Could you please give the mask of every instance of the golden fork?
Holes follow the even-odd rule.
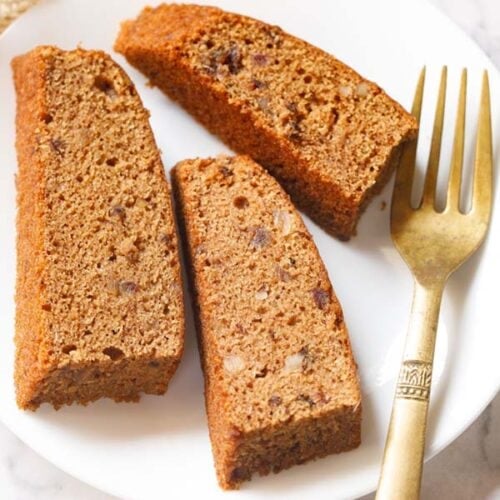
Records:
[[[490,220],[492,200],[492,141],[488,74],[484,71],[475,152],[471,209],[466,213],[460,212],[460,198],[464,143],[467,72],[462,72],[455,132],[445,211],[436,210],[436,186],[445,106],[447,71],[445,66],[442,71],[428,163],[422,198],[418,208],[412,208],[411,201],[417,146],[416,140],[405,146],[396,175],[391,208],[391,232],[393,241],[412,272],[414,279],[414,293],[409,326],[388,432],[376,499],[381,500],[410,500],[419,499],[436,332],[443,289],[449,275],[473,254],[484,240]],[[413,114],[420,123],[425,77],[425,67],[418,82],[412,109]]]

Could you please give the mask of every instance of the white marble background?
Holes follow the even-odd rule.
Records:
[[[426,465],[424,473],[422,498],[426,500],[500,500],[500,393],[496,398],[465,433]],[[111,500],[111,497],[96,490],[67,475],[37,455],[0,424],[0,500]],[[431,0],[473,37],[500,69],[500,0]],[[362,500],[371,500],[374,495],[369,495]]]

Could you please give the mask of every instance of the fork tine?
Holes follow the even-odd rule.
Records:
[[[436,186],[441,147],[441,143],[443,127],[446,95],[447,71],[447,67],[443,66],[441,74],[440,86],[436,108],[432,139],[431,144],[425,181],[422,201],[421,205],[434,205]]]
[[[404,147],[401,154],[400,162],[397,169],[392,199],[392,213],[397,213],[394,209],[395,205],[402,205],[411,206],[411,196],[414,173],[417,148],[417,139],[407,143]],[[412,108],[412,114],[420,125],[421,111],[422,107],[426,70],[424,65],[420,73],[415,92]]]
[[[462,72],[457,114],[455,128],[455,132],[448,187],[447,198],[447,208],[455,209],[459,209],[461,188],[464,150],[465,119],[466,109],[467,70],[464,68]]]
[[[478,124],[474,165],[473,198],[472,208],[473,212],[480,215],[484,222],[488,222],[491,209],[492,189],[492,139],[490,98],[488,74],[485,69],[483,76],[481,99]]]

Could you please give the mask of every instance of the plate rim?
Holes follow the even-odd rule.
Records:
[[[28,433],[25,428],[18,428],[7,419],[3,418],[0,411],[0,422],[11,432],[38,455],[46,460],[68,475],[93,487],[97,490],[114,496],[118,494],[93,479],[86,477],[86,474],[78,475],[64,464],[63,459],[59,460],[50,457],[36,444],[30,443]],[[482,405],[477,405],[470,414],[468,420],[463,420],[464,424],[451,433],[441,442],[426,449],[425,462],[429,461],[445,449],[471,426],[485,410],[492,401],[500,392],[500,372],[496,385],[484,400]],[[491,62],[500,77],[500,71],[482,47],[464,30],[451,19],[436,5],[429,0],[419,0],[420,9],[428,9],[433,11],[433,15],[439,17],[441,23],[445,23],[457,31],[481,52],[486,59]],[[35,10],[43,9],[46,4],[52,3],[51,0],[40,0],[36,4],[30,7],[6,28],[0,35],[0,47],[4,44],[6,39],[14,29],[18,29],[28,15],[32,15]],[[366,488],[358,490],[361,496],[371,493],[376,489],[377,482],[366,480]],[[500,184],[495,187],[500,190]],[[62,0],[57,0],[58,4]],[[144,5],[148,4],[147,0]]]

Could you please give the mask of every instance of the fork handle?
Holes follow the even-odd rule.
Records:
[[[419,498],[425,445],[425,440],[436,332],[444,281],[437,285],[423,285],[416,280],[405,350],[396,390],[385,448],[379,484],[376,496],[377,500],[415,500]]]

